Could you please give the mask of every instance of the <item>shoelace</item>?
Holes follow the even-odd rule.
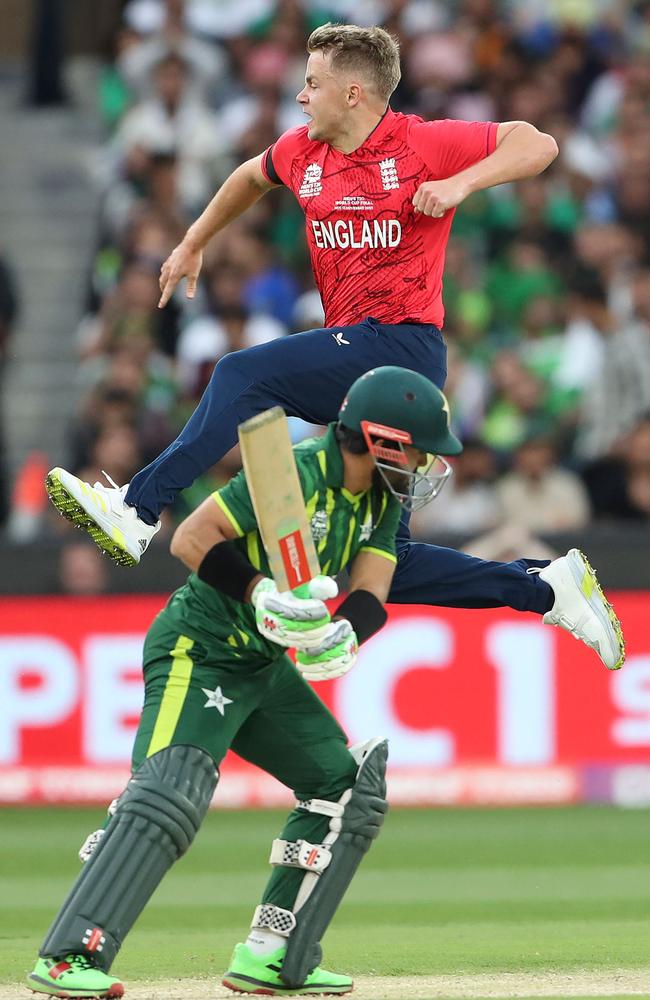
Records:
[[[68,954],[64,960],[76,971],[84,971],[95,968],[95,966],[88,956],[81,954]]]
[[[110,484],[110,486],[119,492],[124,488],[119,486],[105,470],[102,470],[102,473],[106,478]],[[97,489],[106,490],[105,484],[98,482],[94,483],[94,488]]]

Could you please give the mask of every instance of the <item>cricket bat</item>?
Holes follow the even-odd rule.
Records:
[[[274,581],[280,591],[292,590],[300,597],[310,596],[306,586],[312,578],[320,574],[320,567],[305,509],[305,504],[293,452],[286,415],[277,405],[239,424],[238,433],[244,470],[256,518]]]

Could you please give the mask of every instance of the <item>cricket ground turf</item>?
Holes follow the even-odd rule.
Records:
[[[645,811],[624,811],[606,807],[578,807],[571,809],[478,810],[392,810],[378,844],[374,845],[325,941],[325,967],[355,976],[354,1000],[431,1000],[435,998],[650,997],[650,815]],[[219,984],[235,942],[245,938],[250,917],[268,873],[266,860],[283,815],[276,812],[223,812],[210,813],[190,852],[167,877],[127,941],[112,971],[126,982],[126,1000],[210,1000],[235,996]],[[80,865],[75,853],[88,832],[101,824],[101,810],[7,808],[0,810],[0,1000],[30,997],[22,983],[42,938]]]

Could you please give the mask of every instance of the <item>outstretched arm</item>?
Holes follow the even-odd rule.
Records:
[[[504,183],[512,182],[534,176],[542,172],[558,156],[558,146],[552,136],[539,131],[531,124],[524,122],[508,122],[498,125],[496,147],[492,153],[464,170],[446,179],[426,182],[419,187],[413,199],[415,211],[436,218],[442,217],[448,210],[457,207],[470,193]]]
[[[224,183],[200,216],[190,227],[182,241],[162,265],[159,282],[161,291],[159,307],[163,308],[169,300],[182,277],[187,277],[187,298],[193,298],[202,264],[203,250],[213,236],[245,211],[275,185],[266,179],[261,166],[264,153],[238,166]]]

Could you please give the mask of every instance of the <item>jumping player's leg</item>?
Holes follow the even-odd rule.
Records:
[[[450,548],[414,541],[401,533],[398,542],[398,561],[389,596],[389,603],[420,604],[446,607],[481,608],[509,607],[519,611],[531,611],[542,615],[552,607],[553,594],[551,587],[536,573],[527,572],[532,568],[545,568],[549,561],[522,559],[507,563],[484,560]]]
[[[624,661],[625,648],[621,625],[613,609],[605,597],[594,571],[585,556],[576,549],[553,561],[522,559],[507,563],[483,560],[452,549],[409,540],[406,520],[401,526],[398,542],[398,561],[388,601],[394,603],[470,608],[509,607],[520,612],[532,612],[542,615],[545,623],[559,626],[594,649],[608,669],[618,669]]]
[[[238,423],[272,405],[281,405],[287,413],[321,425],[335,419],[341,403],[352,382],[369,369],[380,365],[395,364],[416,369],[440,384],[446,374],[446,350],[441,335],[434,327],[417,324],[382,326],[369,319],[338,331],[324,328],[276,340],[270,343],[224,356],[219,362],[196,410],[175,441],[158,458],[134,477],[128,488],[85,484],[62,468],[52,469],[46,483],[51,500],[62,514],[89,533],[103,550],[122,565],[136,565],[155,533],[160,512],[182,490],[213,465],[236,443]]]
[[[342,329],[343,337],[337,341],[335,331],[325,328],[305,332],[225,356],[218,363],[200,402],[176,440],[148,466],[133,478],[125,499],[147,523],[155,523],[161,510],[172,502],[177,493],[218,461],[237,441],[237,424],[270,406],[279,404],[287,414],[302,417],[312,423],[325,424],[335,419],[342,401],[351,384],[369,369],[384,363],[415,367],[439,382],[446,372],[446,351],[440,335],[430,326],[424,335],[420,326],[384,327],[370,321]]]
[[[386,758],[386,743],[376,739],[360,748],[346,749],[345,737],[337,722],[287,660],[277,668],[276,682],[263,706],[249,717],[232,746],[238,754],[266,770],[295,791],[298,801],[278,839],[272,843],[270,862],[275,867],[253,919],[247,943],[237,945],[224,984],[234,989],[284,994],[291,987],[299,992],[342,993],[352,989],[351,979],[319,969],[321,955],[320,942],[358,866],[379,831],[386,811],[384,774]]]

